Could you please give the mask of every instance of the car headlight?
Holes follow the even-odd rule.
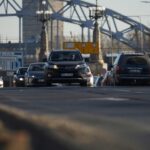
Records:
[[[33,78],[35,78],[35,75],[30,76]]]
[[[89,66],[85,64],[81,64],[83,65],[78,65],[77,64],[76,69],[78,69],[78,72],[82,75],[87,75],[85,76],[90,75],[91,75],[91,72]]]
[[[21,81],[23,81],[25,79],[21,77],[21,78],[18,79]]]
[[[51,69],[58,69],[58,67],[55,63],[55,65],[49,65],[48,68]]]
[[[86,64],[81,64],[79,65],[78,65],[74,68],[77,69],[88,67]]]

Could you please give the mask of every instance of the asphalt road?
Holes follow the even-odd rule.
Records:
[[[105,150],[111,149],[118,150],[149,150],[150,146],[150,89],[148,86],[142,87],[138,86],[124,87],[98,87],[90,88],[74,86],[67,86],[57,87],[42,87],[20,88],[8,88],[0,89],[0,104],[4,104],[8,106],[17,108],[35,116],[41,116],[46,118],[45,124],[47,123],[50,127],[56,130],[60,133],[65,136],[65,138],[74,143],[82,149]],[[47,120],[50,120],[49,124]]]

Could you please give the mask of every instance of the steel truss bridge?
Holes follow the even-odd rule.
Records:
[[[150,37],[150,28],[149,28],[143,24],[139,21],[136,21],[132,18],[115,11],[108,8],[105,8],[103,15],[99,20],[100,22],[100,31],[111,38],[123,43],[136,50],[149,51],[150,47],[148,45],[147,38]],[[50,20],[58,20],[78,25],[84,30],[82,30],[83,32],[86,27],[89,31],[94,28],[94,19],[90,18],[89,15],[89,8],[94,7],[96,7],[96,5],[91,3],[86,2],[82,0],[58,0],[64,3],[63,7],[56,11],[51,4],[51,3],[48,2],[48,8],[53,12],[50,16]],[[21,3],[20,5],[19,0],[0,0],[0,17],[6,17],[15,16],[19,18],[19,31],[20,35],[19,39],[21,39],[21,18],[25,16],[31,16],[35,17],[36,16],[36,12],[30,12],[27,7],[23,8]],[[30,0],[29,6],[32,3],[36,3],[37,0]],[[90,36],[90,31],[89,33],[88,31],[88,36]]]

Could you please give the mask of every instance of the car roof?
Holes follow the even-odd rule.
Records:
[[[25,69],[29,67],[27,67],[20,67],[17,69]]]
[[[139,52],[129,51],[127,51],[125,52],[120,53],[123,55],[145,55],[144,52]]]
[[[39,64],[46,64],[46,62],[37,62],[35,63],[30,63],[30,65],[33,65],[36,64],[34,65]]]
[[[76,49],[68,50],[60,49],[56,49],[51,51],[52,52],[80,52],[80,51]]]
[[[113,57],[111,56],[116,57],[120,54],[118,53],[106,53],[106,55],[104,56],[109,57]]]

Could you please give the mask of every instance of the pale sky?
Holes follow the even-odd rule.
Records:
[[[150,27],[150,3],[143,3],[139,0],[98,0],[98,4],[106,7],[116,11],[124,15],[129,16],[141,16],[142,20],[143,21],[141,22]],[[7,18],[3,18],[5,17],[1,18],[0,19],[0,41],[1,39],[6,40],[14,40],[18,39],[18,21],[17,17]],[[75,32],[76,35],[78,33],[74,26],[73,28],[72,28],[70,25],[65,27],[65,32],[68,36],[70,31]],[[95,3],[95,0],[84,0],[91,3]],[[17,0],[15,1],[19,1],[21,0]],[[74,29],[74,30],[71,29],[75,28]]]

